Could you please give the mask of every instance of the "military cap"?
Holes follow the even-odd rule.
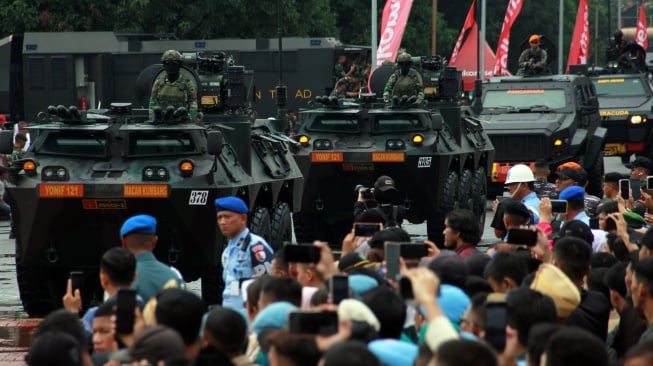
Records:
[[[647,169],[649,172],[653,171],[653,161],[650,159],[646,157],[642,156],[638,156],[633,162],[624,165],[628,168],[633,169],[639,167]]]
[[[523,203],[516,200],[507,200],[503,203],[504,207],[504,211],[506,214],[518,216],[526,218],[531,218],[531,213],[527,207]]]
[[[591,246],[594,240],[594,236],[589,226],[583,222],[579,220],[570,220],[563,224],[558,233],[556,238],[569,237],[574,237],[582,239],[586,242]]]
[[[176,50],[168,50],[163,53],[161,60],[162,62],[169,61],[180,61],[182,60],[182,56],[180,52]]]
[[[561,200],[574,201],[583,201],[585,196],[585,192],[583,188],[579,186],[571,186],[566,188],[560,192],[559,197]]]
[[[629,211],[622,214],[628,226],[634,228],[641,228],[646,223],[644,217],[639,214],[639,213],[633,211]]]
[[[540,41],[541,36],[536,34],[534,34],[529,37],[529,43],[539,43]]]
[[[216,212],[225,211],[229,211],[241,214],[246,214],[249,212],[247,204],[241,199],[237,197],[233,196],[227,196],[229,197],[224,197],[216,199],[215,202]]]
[[[411,56],[409,53],[403,52],[397,58],[397,63],[406,63],[411,62]]]
[[[156,233],[157,220],[153,216],[142,214],[144,215],[139,215],[133,216],[126,220],[123,224],[120,230],[120,236],[123,237],[133,233],[148,234],[152,234]]]

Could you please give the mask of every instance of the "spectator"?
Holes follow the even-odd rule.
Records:
[[[377,287],[367,292],[363,297],[363,302],[376,316],[380,323],[379,338],[399,339],[403,330],[403,326],[406,313],[406,307],[404,303],[395,292],[385,287]]]
[[[57,333],[61,332],[73,337],[77,344],[69,340],[64,343],[67,348],[72,349],[79,347],[81,355],[81,364],[85,366],[89,366],[93,364],[89,353],[85,334],[77,316],[65,309],[59,309],[48,314],[40,323],[34,331],[32,335],[33,344],[30,350],[30,354],[33,347],[35,352],[41,348],[40,344],[51,345],[55,338],[51,333]],[[48,352],[42,354],[39,350],[40,356],[32,355],[37,358],[33,363],[29,363],[30,366],[50,365],[46,363],[40,364],[36,360],[43,360],[43,356],[46,360],[54,356]],[[40,337],[47,335],[43,342],[37,342]],[[64,345],[56,345],[55,342],[50,351],[55,347],[62,346],[59,351],[64,347]],[[61,363],[61,365],[69,365],[66,363]],[[74,349],[73,353],[77,352]]]
[[[607,352],[603,340],[596,338],[586,331],[575,327],[566,327],[561,329],[552,336],[546,348],[543,356],[544,366],[608,366],[609,364]]]
[[[183,281],[176,272],[169,267],[157,260],[153,253],[159,237],[156,234],[157,222],[155,218],[149,215],[137,215],[131,217],[125,221],[120,230],[121,242],[123,247],[130,251],[136,257],[136,269],[137,277],[132,284],[132,288],[136,290],[145,303],[158,292],[168,286],[181,286]]]
[[[114,324],[111,318],[115,313],[116,302],[114,298],[98,306],[93,318],[92,329],[92,339],[93,351],[92,360],[95,365],[103,365],[108,362],[110,353],[118,350],[118,344],[114,335]]]
[[[322,357],[320,365],[325,366],[382,366],[380,362],[372,352],[370,352],[364,343],[356,341],[346,341],[330,348]]]
[[[508,170],[506,181],[505,183],[507,187],[511,198],[520,201],[525,204],[527,208],[531,211],[533,217],[532,224],[537,224],[539,221],[539,205],[540,201],[537,195],[534,191],[534,184],[535,178],[529,166],[518,164]]]
[[[485,276],[492,287],[493,292],[504,293],[512,289],[518,288],[528,273],[528,269],[525,261],[523,257],[517,254],[508,252],[498,252],[488,264],[486,268]]]
[[[496,236],[504,241],[509,228],[520,228],[521,226],[528,225],[532,220],[532,213],[522,202],[512,199],[508,199],[497,205],[497,209],[491,224],[491,227],[495,228],[495,236]],[[499,243],[495,248],[496,251],[513,251],[517,249],[517,246],[511,244]]]
[[[247,324],[242,315],[232,309],[219,307],[211,310],[208,314],[204,328],[202,340],[204,347],[210,347],[220,352],[225,355],[230,359],[234,366],[246,366],[252,364],[245,354],[245,350],[248,343],[248,333]]]
[[[77,339],[70,335],[62,331],[52,330],[41,335],[34,339],[25,357],[25,361],[28,366],[85,366],[83,352],[84,352]]]
[[[435,365],[452,366],[498,366],[497,356],[492,349],[482,343],[473,341],[459,339],[461,340],[451,340],[446,342],[441,345],[435,355]]]
[[[184,341],[186,358],[191,359],[199,353],[200,347],[199,336],[202,319],[205,309],[203,301],[196,295],[188,291],[177,288],[169,288],[162,291],[156,296],[157,300],[157,304],[155,310],[156,324],[169,327],[179,333]]]
[[[452,251],[443,251],[428,264],[428,268],[438,276],[440,282],[444,284],[449,284],[457,287],[461,289],[465,287],[466,280],[468,276],[467,267],[462,259]]]
[[[302,286],[306,287],[323,288],[325,284],[324,279],[320,273],[316,270],[314,265],[307,263],[297,263],[297,280]]]
[[[567,207],[567,211],[564,217],[565,220],[578,220],[584,223],[589,226],[589,217],[585,211],[584,201],[585,193],[584,188],[577,186],[572,186],[562,190],[559,195],[560,200],[566,200],[568,204]]]
[[[479,293],[471,297],[471,302],[468,308],[462,316],[460,326],[461,334],[464,333],[473,335],[476,339],[480,339],[485,328],[485,303],[488,293]]]
[[[545,323],[537,323],[539,324],[534,324],[529,333],[528,340],[528,349],[526,357],[527,365],[530,366],[540,366],[541,356],[544,352],[547,344],[551,337],[561,329],[561,326],[557,324]]]
[[[354,205],[354,222],[373,222],[382,223],[384,228],[397,227],[401,227],[405,213],[405,207],[391,204],[398,198],[398,191],[392,178],[386,175],[381,175],[375,182],[373,192],[374,199],[378,204],[376,207],[368,208],[365,197],[363,197],[362,189],[358,191],[358,198]]]
[[[269,345],[268,357],[270,362],[270,366],[292,366],[317,365],[321,356],[316,344],[314,336],[291,334],[286,329],[274,331],[266,337],[266,341]]]
[[[396,227],[391,228],[387,228],[375,233],[368,242],[369,246],[369,250],[367,258],[370,262],[383,262],[385,259],[384,246],[387,241],[400,242],[407,242],[411,241],[410,235],[403,229]]]
[[[639,252],[639,259],[641,260],[649,257],[653,257],[653,228],[647,230],[641,240],[641,244]]]
[[[184,355],[184,343],[180,335],[175,331],[165,326],[158,325],[149,327],[135,337],[133,345],[128,349],[122,350],[115,353],[111,356],[111,360],[118,361],[122,364],[130,364],[134,363],[143,364],[146,360],[148,365],[158,365],[163,364],[167,366],[181,366],[185,365],[189,362]]]
[[[286,301],[298,307],[301,307],[302,297],[302,287],[300,283],[291,278],[276,278],[272,277],[264,282],[259,297],[258,306],[259,312],[271,303]]]
[[[445,228],[443,232],[444,236],[444,247],[453,250],[463,259],[477,252],[476,246],[481,239],[480,230],[476,216],[472,211],[465,209],[454,209],[447,214],[445,220]]]
[[[26,135],[22,133],[17,133],[14,138],[14,146],[13,151],[10,155],[10,160],[15,161],[13,160],[18,160],[22,159],[25,152],[26,151],[27,141],[28,140]]]
[[[648,340],[637,345],[628,351],[625,357],[623,364],[625,366],[638,366],[649,365],[653,364],[653,340]]]
[[[640,338],[640,343],[646,341],[653,340],[653,258],[649,258],[642,259],[634,266],[631,287],[633,306],[646,320],[647,328]]]
[[[619,180],[624,179],[624,177],[621,173],[615,172],[609,172],[604,175],[603,180],[603,184],[604,198],[610,200],[616,201],[618,197],[620,189],[619,188]]]
[[[289,267],[289,263],[285,260],[284,255],[284,250],[279,250],[274,254],[271,266],[270,275],[278,277],[290,277]]]
[[[653,172],[653,161],[645,156],[638,156],[631,162],[624,165],[631,170],[630,175],[630,179],[636,179],[643,180]]]

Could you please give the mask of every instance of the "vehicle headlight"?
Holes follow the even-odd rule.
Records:
[[[647,123],[647,118],[646,116],[638,115],[634,115],[630,117],[630,123],[633,124]]]

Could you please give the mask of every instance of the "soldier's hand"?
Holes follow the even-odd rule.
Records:
[[[72,280],[69,278],[67,281],[67,289],[65,294],[62,299],[63,304],[65,309],[73,313],[77,314],[80,312],[82,305],[82,301],[81,294],[79,289],[75,289],[73,293],[72,288]]]

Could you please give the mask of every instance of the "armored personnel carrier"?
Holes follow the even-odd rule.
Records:
[[[33,144],[21,159],[13,162],[7,191],[12,203],[12,216],[16,231],[16,268],[21,300],[29,316],[41,316],[60,306],[69,270],[80,270],[85,272],[85,285],[82,290],[85,305],[102,296],[97,274],[101,253],[120,243],[118,233],[122,222],[131,215],[145,213],[157,217],[159,238],[155,253],[158,259],[176,267],[188,282],[202,277],[202,295],[209,304],[220,301],[221,264],[219,258],[225,241],[216,226],[214,200],[220,196],[237,195],[248,203],[252,230],[264,236],[276,247],[291,237],[291,212],[299,208],[302,177],[285,139],[270,131],[265,125],[252,123],[244,111],[247,91],[243,84],[243,67],[223,65],[210,83],[200,78],[196,70],[186,69],[197,81],[200,109],[204,114],[203,121],[191,121],[184,108],[155,109],[151,120],[146,109],[133,109],[129,103],[113,103],[109,109],[80,112],[75,107],[52,106],[29,126]],[[0,133],[0,152],[10,154],[13,144],[10,130]]]
[[[490,178],[490,187],[491,197],[502,194],[507,172],[513,164],[522,163],[532,166],[537,159],[545,159],[553,171],[559,165],[568,161],[575,161],[580,163],[588,173],[589,183],[587,190],[590,194],[602,196],[603,152],[606,130],[601,124],[598,101],[595,88],[590,79],[582,75],[546,75],[529,77],[499,77],[483,82],[482,102],[483,108],[479,116],[496,150],[495,161],[492,166]]]
[[[452,98],[442,98],[437,106],[414,105],[415,97],[394,98],[392,104],[387,106],[378,102],[392,65],[386,65],[375,71],[370,85],[377,94],[362,94],[360,99],[350,100],[327,97],[316,98],[314,106],[299,113],[297,139],[301,146],[293,153],[305,179],[301,210],[293,216],[295,234],[298,241],[326,240],[337,245],[345,234],[351,230],[354,203],[357,197],[354,188],[359,184],[370,187],[379,176],[388,175],[394,179],[400,198],[398,203],[406,207],[405,219],[412,223],[427,222],[428,237],[441,246],[445,213],[456,207],[472,209],[479,217],[479,225],[483,230],[486,204],[486,175],[493,161],[494,149],[481,124],[456,98],[461,95],[461,84],[453,83],[455,89],[442,94]],[[460,79],[461,75],[453,69],[448,71]]]

